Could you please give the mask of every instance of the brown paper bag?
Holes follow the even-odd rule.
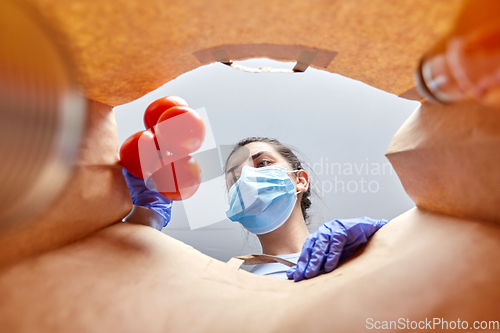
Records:
[[[454,216],[500,222],[500,113],[498,109],[489,108],[475,104],[461,104],[446,106],[425,103],[412,114],[395,135],[386,153],[410,198],[420,207]]]
[[[331,273],[297,283],[272,277],[258,276],[206,256],[186,245],[148,227],[124,223],[112,225],[82,240],[21,262],[3,269],[0,275],[0,330],[8,332],[296,332],[364,332],[376,322],[389,321],[419,322],[436,319],[449,322],[467,321],[471,328],[475,321],[498,321],[500,261],[496,260],[500,249],[500,228],[498,224],[454,218],[415,208],[391,221],[374,235],[366,247]]]
[[[413,87],[412,75],[422,54],[442,35],[449,29],[461,7],[462,0],[437,1],[433,0],[403,1],[392,0],[308,1],[277,0],[272,2],[261,0],[249,2],[222,0],[205,2],[197,0],[172,1],[152,0],[147,2],[136,0],[121,1],[109,0],[82,3],[74,0],[28,0],[55,30],[60,31],[75,60],[79,76],[88,97],[113,107],[137,99],[180,75],[207,63],[261,57],[297,62],[301,71],[310,66],[352,78],[397,95],[403,94]],[[415,94],[407,93],[403,96],[415,99]]]
[[[88,235],[113,223],[119,222],[132,209],[132,202],[122,172],[122,167],[119,162],[117,133],[114,115],[111,107],[94,101],[89,100],[85,133],[70,181],[63,191],[50,207],[40,215],[15,227],[2,229],[0,233],[0,267],[6,264],[20,260],[28,256],[62,246]]]

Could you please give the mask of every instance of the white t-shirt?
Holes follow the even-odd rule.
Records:
[[[287,266],[281,263],[275,262],[277,263],[267,263],[254,266],[250,272],[258,275],[262,275],[271,276],[283,279],[288,279],[286,273],[290,267]],[[280,255],[275,256],[295,263],[296,264],[300,256],[301,252],[297,253]]]

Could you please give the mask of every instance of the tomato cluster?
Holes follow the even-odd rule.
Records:
[[[182,98],[175,96],[168,96],[159,99],[150,104],[144,113],[144,123],[146,130],[133,134],[123,143],[120,149],[120,156],[122,164],[133,176],[140,178],[147,179],[152,177],[154,185],[161,194],[171,200],[182,200],[191,197],[199,187],[201,180],[201,169],[197,161],[189,155],[200,148],[205,136],[205,125],[201,118]]]

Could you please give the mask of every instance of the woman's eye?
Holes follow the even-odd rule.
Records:
[[[268,160],[264,160],[260,161],[257,165],[257,167],[264,167],[272,163],[272,161]]]

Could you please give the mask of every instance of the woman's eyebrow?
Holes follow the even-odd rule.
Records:
[[[251,156],[253,162],[257,158],[264,153],[272,153],[269,151],[263,150],[256,153]],[[237,168],[239,167],[239,165],[235,165],[237,166],[231,167],[228,171],[227,169],[226,174],[228,174],[232,172]]]
[[[256,153],[251,156],[252,157],[252,161],[253,161],[258,158],[258,157],[264,153],[268,152],[270,151],[260,151]]]

